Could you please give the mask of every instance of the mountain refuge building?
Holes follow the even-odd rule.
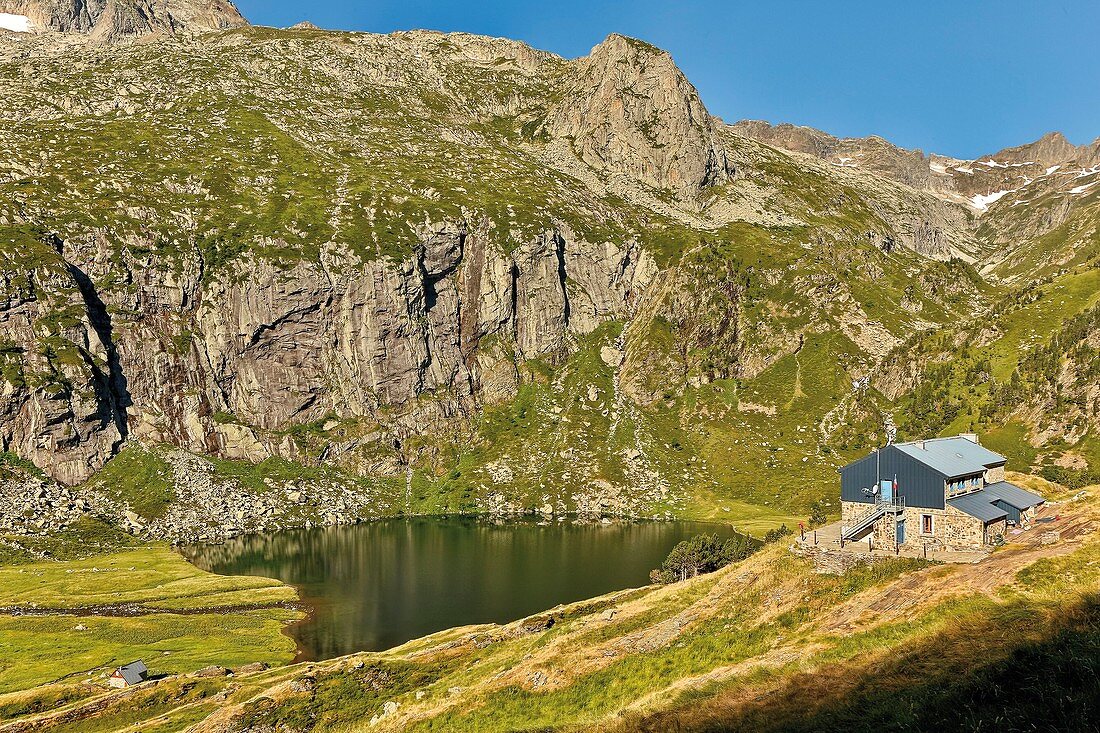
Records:
[[[926,545],[929,549],[955,551],[983,550],[1002,542],[1010,526],[1029,526],[1044,498],[1005,481],[1005,457],[980,445],[977,435],[966,434],[958,436],[891,444],[841,468],[842,541],[870,540],[877,549],[896,550],[902,547]]]
[[[109,686],[113,688],[124,688],[133,686],[141,683],[148,679],[148,669],[143,661],[139,660],[117,668],[111,675],[109,679]]]

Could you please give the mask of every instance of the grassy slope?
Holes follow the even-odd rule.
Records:
[[[918,396],[910,392],[891,407],[907,435],[914,436],[930,432],[946,435],[975,430],[990,447],[1006,454],[1018,469],[1049,462],[1068,449],[1085,458],[1091,466],[1100,466],[1100,436],[1086,423],[1079,443],[1070,446],[1053,439],[1035,441],[1035,414],[1026,400],[1033,395],[1028,386],[1016,403],[994,411],[992,403],[994,388],[1007,384],[1029,354],[1049,345],[1068,320],[1100,305],[1100,267],[1080,267],[1033,286],[1007,289],[1004,297],[986,315],[957,329],[928,335],[905,349],[925,365],[923,381],[932,385],[935,400],[950,407],[926,414],[923,408],[914,404]],[[1048,405],[1038,412],[1043,420],[1058,419],[1059,413]],[[984,343],[977,343],[983,333],[991,334]]]
[[[165,545],[145,545],[115,553],[76,560],[47,562],[0,567],[0,608],[34,610],[35,615],[0,615],[0,630],[7,652],[0,664],[0,693],[86,675],[91,676],[136,658],[144,658],[155,674],[187,672],[212,664],[232,666],[258,661],[274,664],[289,662],[294,652],[293,643],[281,633],[283,625],[299,615],[286,605],[296,599],[295,590],[270,579],[216,576],[200,571]],[[124,612],[125,616],[95,615],[89,607],[101,607],[106,614]]]
[[[679,701],[691,712],[699,699],[748,686],[755,692],[785,685],[792,676],[841,664],[856,670],[922,643],[935,647],[945,635],[960,644],[967,636],[958,629],[986,631],[979,638],[980,655],[972,650],[945,668],[945,674],[979,674],[986,663],[998,663],[1008,652],[998,628],[1007,625],[1021,633],[1009,644],[1043,641],[1050,629],[1035,632],[1037,621],[1056,618],[1077,602],[1075,591],[1097,589],[1100,569],[1091,559],[1096,540],[1090,537],[1085,544],[1063,548],[1071,553],[1036,561],[1010,559],[1013,552],[1034,552],[1011,548],[988,571],[999,578],[986,593],[967,589],[984,585],[982,568],[928,566],[909,560],[851,572],[842,578],[815,575],[783,548],[774,546],[738,566],[688,584],[652,590],[626,600],[609,599],[617,613],[608,623],[597,605],[574,617],[567,610],[550,631],[483,647],[474,644],[464,665],[426,687],[427,701],[418,704],[407,695],[396,697],[412,711],[430,711],[428,718],[408,728],[414,730],[533,730],[581,727],[614,718],[623,708],[643,711]],[[1080,511],[1095,515],[1094,505],[1078,505]],[[361,722],[349,725],[348,730],[366,730]],[[468,690],[458,694],[445,692],[457,686]],[[537,687],[538,673],[547,681]],[[1076,618],[1062,618],[1071,627]]]
[[[235,716],[239,730],[275,726],[290,730],[399,730],[495,731],[605,729],[612,731],[729,729],[816,730],[845,726],[860,730],[960,728],[981,730],[1045,718],[1058,730],[1096,703],[1100,620],[1095,609],[1100,567],[1095,558],[1100,505],[1094,497],[1061,506],[1063,541],[1050,547],[1038,544],[1036,533],[1000,549],[980,565],[934,565],[905,559],[851,571],[843,577],[820,576],[783,546],[773,545],[738,565],[681,584],[628,591],[557,609],[515,624],[449,630],[387,652],[286,668],[236,680],[218,717]],[[121,701],[96,724],[109,728],[109,720],[132,720],[140,700]],[[177,715],[200,716],[215,712],[209,700]],[[400,704],[396,712],[371,726],[389,700]],[[1025,701],[1031,715],[1020,719],[1001,715],[1003,709],[1022,712]],[[1021,684],[1030,690],[1026,701],[1011,699]],[[285,684],[294,680],[312,692],[294,692]]]
[[[1100,188],[1094,187],[1083,195],[1049,192],[1033,200],[1025,207],[1004,206],[997,208],[993,215],[984,220],[977,233],[979,237],[988,241],[1006,241],[1010,243],[1005,253],[998,253],[1003,259],[992,270],[997,276],[1018,282],[1027,282],[1045,276],[1056,275],[1100,258]],[[1039,218],[1047,218],[1062,223],[1036,237],[1031,229]],[[1097,180],[1095,175],[1075,180],[1075,184],[1087,183]],[[1068,213],[1056,210],[1068,201],[1073,207]]]

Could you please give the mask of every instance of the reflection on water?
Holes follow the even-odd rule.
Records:
[[[360,651],[382,650],[445,628],[475,623],[511,621],[565,603],[648,583],[648,575],[678,541],[707,531],[733,537],[732,529],[715,525],[680,522],[646,522],[603,525],[524,521],[495,524],[473,519],[412,518],[237,538],[224,544],[184,548],[184,554],[201,568],[217,573],[274,577],[298,587],[303,600],[313,611],[309,618],[291,629],[305,660],[317,660]]]

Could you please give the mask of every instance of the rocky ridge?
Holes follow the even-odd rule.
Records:
[[[31,32],[40,33],[58,32],[84,34],[93,42],[110,44],[152,34],[171,34],[217,30],[245,26],[247,22],[230,0],[4,0],[0,5],[0,12],[26,18]]]
[[[1091,197],[1100,178],[1100,138],[1088,145],[1073,145],[1059,132],[1048,133],[1035,142],[1006,149],[968,161],[897,147],[878,137],[840,139],[813,128],[748,120],[730,126],[735,132],[773,146],[819,158],[838,168],[867,170],[916,189],[931,191],[946,202],[966,205],[978,221],[977,238],[982,241],[977,256],[987,273],[1005,269],[1002,264],[1014,259],[1019,248],[1069,223],[1087,228],[1095,211]],[[1051,260],[1070,253],[1059,250]]]
[[[671,189],[691,199],[708,187],[729,181],[736,172],[716,132],[714,123],[694,88],[675,65],[669,54],[635,39],[613,34],[585,57],[574,62],[575,67],[563,98],[549,114],[545,128],[552,137],[568,139],[581,160],[597,170],[605,170],[638,180],[656,188]]]

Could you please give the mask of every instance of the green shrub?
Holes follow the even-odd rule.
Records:
[[[1061,485],[1073,490],[1078,490],[1090,485],[1100,483],[1100,475],[1088,469],[1075,469],[1054,465],[1042,466],[1040,474],[1044,479]]]
[[[750,538],[741,536],[723,540],[716,534],[695,536],[676,545],[665,560],[660,568],[651,571],[651,578],[654,582],[665,583],[680,581],[702,574],[712,572],[733,562],[748,557],[757,549],[754,542]]]
[[[828,521],[825,504],[820,499],[812,504],[809,519],[809,525],[811,528],[825,525]]]
[[[794,532],[783,523],[780,527],[772,529],[765,533],[764,540],[765,543],[772,543],[780,541],[785,537],[790,536]]]

